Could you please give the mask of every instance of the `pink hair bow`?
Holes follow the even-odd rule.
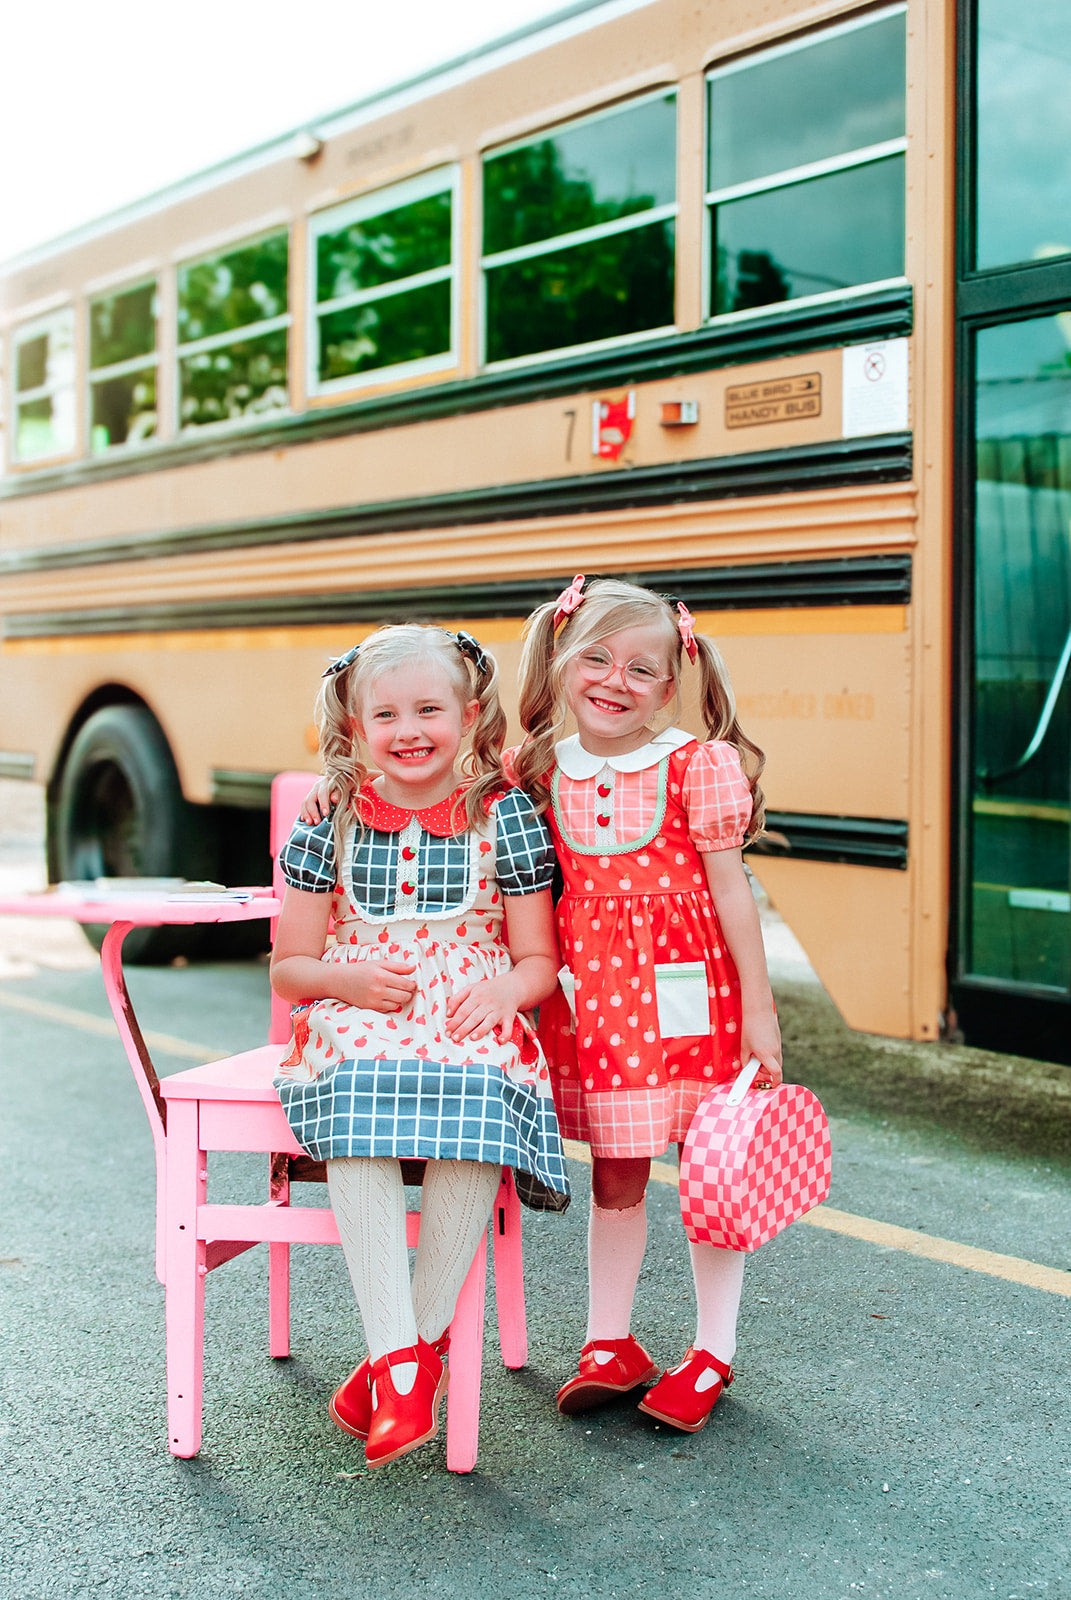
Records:
[[[687,653],[690,661],[694,664],[698,654],[698,648],[694,634],[695,619],[683,602],[677,602],[678,626],[682,638],[683,646]]]
[[[577,574],[569,587],[562,592],[558,598],[552,624],[555,629],[580,606],[584,598],[582,591],[585,580],[584,574]]]

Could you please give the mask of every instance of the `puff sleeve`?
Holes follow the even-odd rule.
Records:
[[[529,796],[522,789],[514,788],[501,797],[494,806],[496,829],[496,873],[499,886],[506,897],[532,894],[551,887],[556,861],[552,840],[548,828],[535,811]]]
[[[281,871],[287,885],[296,889],[319,894],[330,893],[335,889],[337,877],[332,823],[330,817],[313,826],[300,821],[295,826],[279,857]]]
[[[731,744],[719,741],[698,745],[688,765],[682,788],[682,800],[688,816],[689,834],[698,851],[707,852],[742,847],[754,805],[749,784],[743,771],[739,753]]]

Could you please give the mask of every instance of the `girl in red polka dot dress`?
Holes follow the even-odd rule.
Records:
[[[632,1304],[646,1243],[645,1193],[652,1158],[683,1138],[703,1097],[753,1055],[761,1060],[760,1085],[781,1082],[781,1048],[756,907],[742,862],[742,845],[762,831],[761,752],[740,730],[724,664],[711,641],[695,634],[687,608],[625,582],[578,578],[557,600],[538,609],[529,624],[521,672],[521,718],[527,734],[513,761],[515,779],[545,809],[565,881],[557,915],[562,958],[561,989],[541,1007],[540,1032],[550,1063],[561,1132],[592,1147],[592,1199],[589,1228],[589,1319],[578,1371],[557,1394],[562,1413],[582,1411],[658,1377],[658,1368],[630,1330]],[[687,1432],[702,1427],[725,1385],[730,1384],[744,1255],[692,1242],[691,1253],[698,1308],[697,1336],[682,1360],[646,1391],[639,1409]],[[708,743],[665,723],[664,709],[677,697],[683,670],[697,671]],[[579,732],[563,739],[566,711],[574,716]]]

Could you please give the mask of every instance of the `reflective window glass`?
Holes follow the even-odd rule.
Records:
[[[156,371],[153,365],[141,370],[95,381],[91,384],[90,421],[90,447],[95,454],[119,445],[136,445],[154,436],[156,429]]]
[[[713,311],[721,314],[894,277],[904,270],[904,157],[896,156],[782,188],[771,189],[712,208]]]
[[[179,363],[181,396],[180,423],[184,427],[247,419],[285,409],[288,404],[287,373],[288,329],[282,328],[256,337],[239,339],[231,343],[181,358]]]
[[[71,452],[76,440],[74,329],[73,310],[66,309],[14,333],[14,371],[15,377],[13,455],[15,460],[23,461]]]
[[[485,160],[484,167],[485,358],[492,363],[670,328],[674,321],[674,252],[676,197],[676,98],[667,92],[574,124]]]
[[[1071,987],[1071,540],[1071,311],[979,331],[977,337],[975,543],[975,666],[972,714],[973,776],[970,817],[971,872],[968,970],[976,975],[1065,990]]]
[[[487,255],[555,237],[673,202],[676,195],[676,97],[668,95],[561,130],[524,146],[487,159],[484,165],[484,250]]]
[[[711,73],[708,88],[708,205],[711,215],[709,315],[718,315],[855,287],[903,275],[905,211],[906,18],[901,8],[803,38]]]
[[[157,295],[155,282],[149,282],[92,300],[89,307],[90,375],[90,449],[95,454],[120,446],[134,446],[154,436],[156,429],[156,387]]]
[[[48,372],[49,338],[45,333],[38,336],[26,339],[18,345],[16,360],[16,384],[18,391],[22,392],[44,386],[47,380]]]
[[[316,321],[312,388],[341,387],[349,380],[381,370],[449,365],[453,342],[454,268],[454,174],[438,171],[350,202],[313,220]]]
[[[977,267],[983,268],[1028,261],[1071,252],[1071,95],[1068,90],[1071,37],[1067,0],[978,0],[977,71]]]
[[[442,282],[329,313],[320,320],[320,380],[330,381],[381,367],[392,367],[450,349],[450,283]]]
[[[286,314],[288,307],[288,235],[285,231],[178,269],[178,322],[180,342],[187,343],[231,331]]]
[[[90,367],[96,369],[153,354],[156,348],[156,283],[147,283],[132,289],[97,299],[90,303]]]
[[[543,254],[497,268],[487,275],[487,360],[498,361],[641,332],[646,329],[672,326],[674,315],[674,224],[666,222],[596,240],[560,252]]]
[[[428,196],[418,202],[357,220],[337,231],[320,233],[316,245],[317,275],[317,302],[331,301],[356,292],[391,283],[451,263],[451,194],[447,192]]]
[[[719,189],[867,147],[903,135],[905,124],[905,16],[899,13],[745,65],[738,70],[713,76],[709,84],[709,189]]]

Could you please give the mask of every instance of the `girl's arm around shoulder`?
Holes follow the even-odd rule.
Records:
[[[782,1080],[782,1053],[780,1033],[770,987],[758,910],[744,866],[740,848],[705,851],[701,858],[723,936],[736,965],[740,979],[743,1020],[740,1053],[743,1064],[753,1056],[759,1057],[765,1070],[760,1076],[761,1082],[775,1084]]]
[[[270,963],[271,986],[280,997],[293,1003],[310,1000],[336,999],[360,1008],[384,1012],[402,1009],[410,1003],[416,988],[412,964],[386,960],[352,962],[323,960],[331,908],[331,895],[287,886]]]

